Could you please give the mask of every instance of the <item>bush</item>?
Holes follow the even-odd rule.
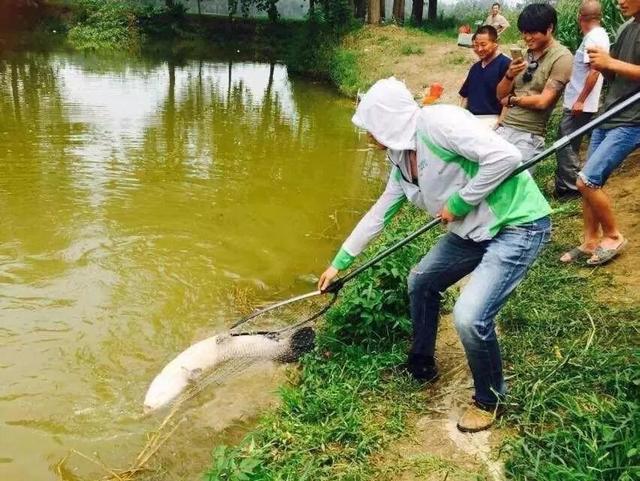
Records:
[[[331,80],[339,89],[342,93],[348,96],[354,97],[357,93],[360,83],[360,73],[358,67],[357,57],[355,53],[341,48],[337,48],[331,60],[329,68],[329,76]]]
[[[99,0],[79,0],[76,4],[78,8],[77,13],[77,23],[69,30],[68,39],[73,46],[79,49],[128,49],[135,48],[139,42],[139,33],[136,12],[127,2],[112,0],[103,1]]]
[[[151,4],[142,4],[124,0],[75,0],[75,23],[70,29],[68,35],[69,42],[76,48],[85,50],[90,49],[94,50],[137,49],[140,45],[142,37],[147,34],[165,37],[181,33],[181,28],[186,18],[186,7],[179,2],[170,7],[156,7]]]

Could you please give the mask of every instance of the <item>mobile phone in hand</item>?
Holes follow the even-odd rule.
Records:
[[[514,61],[519,60],[524,60],[523,48],[519,47],[513,46],[510,49],[510,55],[511,57]]]

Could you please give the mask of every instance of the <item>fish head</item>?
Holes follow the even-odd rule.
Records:
[[[188,386],[190,378],[188,371],[181,368],[175,369],[163,370],[152,382],[145,396],[143,411],[146,414],[166,406],[176,399],[185,389]]]

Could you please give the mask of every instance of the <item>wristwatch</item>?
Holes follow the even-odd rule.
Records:
[[[511,94],[508,96],[507,105],[509,107],[513,107],[517,106],[517,103],[514,101],[518,98],[515,95]]]

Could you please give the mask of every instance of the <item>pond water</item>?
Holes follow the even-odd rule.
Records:
[[[0,58],[0,404],[0,479],[9,481],[101,478],[106,471],[73,450],[113,468],[128,467],[162,417],[140,418],[143,397],[151,380],[168,360],[195,341],[224,330],[238,317],[238,299],[250,297],[263,303],[314,289],[314,276],[323,270],[342,240],[380,190],[386,167],[379,154],[368,149],[365,138],[350,126],[353,102],[338,97],[324,85],[288,77],[285,66],[233,59],[170,59],[85,56],[66,52],[28,53]],[[246,423],[267,404],[282,376],[274,366],[257,366],[241,379],[207,391],[184,415],[182,426],[161,454],[163,471],[154,473],[152,479],[199,479],[215,444],[239,438]]]

